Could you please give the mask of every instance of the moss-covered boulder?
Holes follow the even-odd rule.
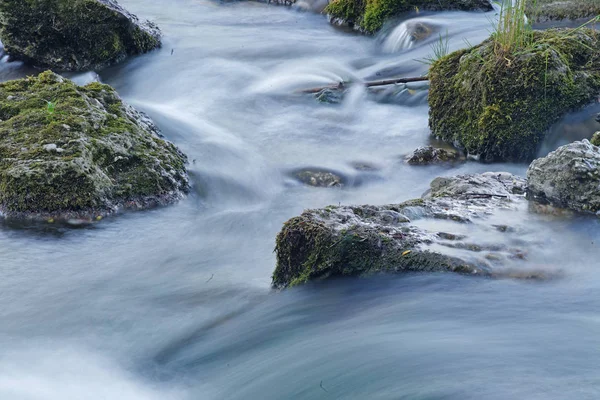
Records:
[[[489,0],[332,0],[326,8],[324,12],[328,14],[332,23],[340,25],[347,25],[366,33],[373,33],[379,30],[387,20],[396,16],[401,13],[409,11],[414,11],[415,9],[436,11],[449,10],[462,10],[469,11],[473,10],[486,11],[491,11],[493,8]]]
[[[137,17],[129,13],[114,0],[1,0],[0,5],[0,37],[7,53],[12,57],[39,67],[61,70],[74,71],[102,68],[121,61],[128,56],[146,52],[160,46],[160,32],[157,26],[147,21],[141,23]]]
[[[574,31],[554,29],[534,32],[533,44],[517,51],[507,53],[496,49],[494,40],[490,39],[478,46],[453,53],[435,62],[430,69],[430,90],[429,97],[430,113],[429,124],[435,137],[465,149],[468,153],[479,156],[486,161],[528,161],[534,158],[547,129],[565,114],[594,100],[600,91],[600,41],[596,32],[584,29]]]
[[[186,157],[172,144],[161,138],[158,130],[148,117],[125,104],[110,86],[94,83],[81,87],[51,72],[45,72],[36,77],[0,83],[0,214],[7,217],[86,218],[109,214],[120,208],[142,208],[174,201],[189,189],[185,166]]]
[[[518,231],[496,223],[503,218],[493,217],[502,210],[516,210],[524,204],[525,180],[507,173],[486,173],[479,175],[470,175],[435,179],[431,184],[431,190],[421,198],[400,204],[380,206],[330,206],[323,209],[309,210],[285,223],[276,240],[277,265],[273,275],[273,287],[280,288],[293,286],[313,280],[339,276],[356,276],[384,272],[429,271],[458,273],[483,276],[492,276],[510,271],[505,262],[523,257],[524,252],[513,244],[519,240]],[[502,264],[505,269],[494,269]]]
[[[581,20],[590,19],[600,14],[600,0],[534,0],[527,3],[527,15],[535,21],[540,22],[570,20]]]

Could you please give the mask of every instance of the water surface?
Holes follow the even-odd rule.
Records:
[[[432,53],[431,45],[442,32],[452,50],[487,38],[495,14],[446,13],[408,16],[436,27],[433,35],[421,42],[399,47],[402,19],[389,26],[379,38],[364,37],[333,28],[323,16],[253,2],[223,3],[199,0],[122,0],[123,5],[141,17],[154,19],[165,33],[164,48],[99,73],[100,80],[115,87],[125,100],[150,114],[167,136],[189,155],[194,191],[187,199],[171,207],[121,215],[80,230],[50,225],[0,224],[0,398],[5,399],[310,399],[597,399],[600,395],[600,318],[599,225],[595,219],[561,219],[517,213],[506,215],[506,223],[527,225],[532,254],[521,267],[560,272],[559,278],[546,282],[475,279],[447,274],[406,275],[330,281],[273,293],[269,278],[274,268],[274,239],[283,222],[309,208],[334,204],[393,203],[420,196],[434,176],[504,170],[524,176],[526,165],[468,163],[457,168],[435,167],[416,168],[405,165],[401,157],[429,141],[426,100],[411,101],[412,94],[399,87],[386,100],[355,88],[340,106],[323,105],[293,91],[346,79],[361,80],[420,75],[428,68],[422,61]],[[343,189],[318,189],[301,186],[288,176],[291,169],[316,166],[337,171],[354,183]],[[3,58],[0,80],[15,79],[35,71]],[[355,162],[372,164],[377,170],[368,173],[353,168]],[[588,130],[591,110],[573,123]],[[82,83],[94,78],[93,73],[70,75]]]

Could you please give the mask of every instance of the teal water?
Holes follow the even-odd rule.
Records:
[[[428,142],[427,107],[424,101],[384,101],[357,89],[339,106],[322,105],[307,97],[292,94],[295,89],[330,83],[342,78],[365,79],[422,73],[427,67],[419,61],[432,52],[428,40],[407,48],[388,46],[402,21],[386,28],[384,37],[364,37],[332,28],[323,16],[257,3],[220,3],[202,0],[122,0],[123,5],[141,17],[154,19],[165,31],[164,48],[98,73],[100,80],[114,86],[127,101],[150,114],[167,136],[189,155],[194,192],[186,199],[170,207],[121,215],[82,229],[0,223],[0,398],[21,400],[96,399],[262,399],[462,399],[597,399],[600,395],[600,321],[599,222],[591,218],[559,219],[507,214],[507,224],[528,224],[531,255],[522,267],[559,272],[558,278],[545,282],[476,279],[445,274],[408,275],[329,281],[280,292],[270,290],[270,276],[274,268],[274,239],[283,222],[308,208],[334,204],[393,203],[420,196],[434,176],[505,170],[523,176],[527,165],[470,163],[451,169],[440,167],[410,168],[402,162],[403,155]],[[452,49],[483,40],[493,14],[443,13],[424,17],[448,32]],[[287,172],[305,166],[333,169],[354,183],[343,189],[316,189],[298,185]],[[0,66],[0,80],[17,78],[36,71],[4,59]],[[592,128],[589,112],[567,122],[579,131]],[[355,161],[376,165],[371,173],[352,169]],[[81,83],[95,78],[93,73],[68,75]]]

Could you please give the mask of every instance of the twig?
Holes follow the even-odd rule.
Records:
[[[327,393],[329,393],[323,386],[323,381],[321,381],[320,384],[320,388]]]
[[[430,79],[426,76],[422,77],[400,78],[384,80],[367,82],[362,84],[366,87],[372,87],[390,85],[402,83],[407,83],[425,81]],[[340,90],[344,89],[349,82],[339,82],[341,83],[319,87],[301,90],[298,92],[303,93],[312,94],[317,93],[325,89],[336,89]]]
[[[207,283],[209,282],[213,279],[214,275],[215,274],[212,274],[210,278],[204,283]]]

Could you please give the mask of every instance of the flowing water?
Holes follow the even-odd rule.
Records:
[[[545,282],[476,279],[448,274],[422,274],[328,281],[279,292],[270,290],[270,276],[274,268],[274,239],[283,222],[308,208],[337,204],[392,203],[420,196],[435,176],[503,170],[523,175],[527,165],[469,163],[455,168],[406,166],[401,157],[429,141],[426,98],[409,101],[421,89],[397,87],[383,97],[354,88],[341,105],[325,105],[293,91],[350,78],[358,80],[423,74],[427,67],[422,62],[441,33],[451,49],[478,43],[488,35],[495,13],[446,13],[412,16],[411,23],[393,23],[376,39],[333,28],[323,16],[252,2],[220,3],[204,0],[122,0],[122,4],[141,17],[154,19],[165,32],[164,48],[99,73],[100,80],[114,86],[127,101],[151,115],[167,136],[189,155],[194,192],[175,206],[121,215],[83,229],[3,223],[0,229],[0,399],[128,399],[596,399],[600,397],[600,273],[600,222],[587,218],[553,218],[520,213],[506,214],[506,223],[529,227],[533,256],[522,266],[559,271],[559,278]],[[298,185],[288,173],[303,166],[336,170],[351,183],[343,189],[317,189]],[[559,143],[561,132],[594,130],[591,108],[554,130]],[[22,77],[34,71],[4,58],[0,67],[1,80]],[[417,24],[433,27],[429,36],[408,43],[404,31]],[[96,78],[92,72],[71,77],[82,83]],[[354,169],[356,162],[373,165],[372,172]]]

